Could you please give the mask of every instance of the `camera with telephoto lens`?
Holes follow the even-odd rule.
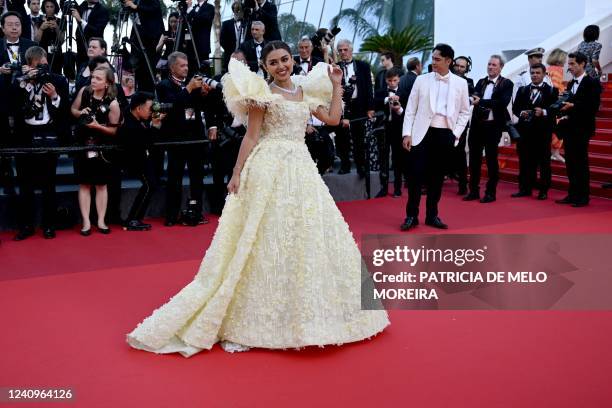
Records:
[[[217,139],[217,143],[219,147],[224,147],[228,142],[235,141],[239,142],[243,139],[244,135],[238,131],[230,126],[225,126],[222,131],[218,133]]]
[[[194,78],[201,78],[203,82],[204,83],[213,89],[215,89],[222,90],[223,88],[222,84],[219,82],[213,79],[208,77],[201,73],[197,73],[199,74],[194,75]]]
[[[50,70],[48,64],[38,64],[35,69],[36,73],[33,75],[27,74],[22,76],[18,78],[18,81],[21,82],[22,87],[25,87],[25,81],[34,81],[34,83],[42,85],[51,82],[51,75]]]
[[[188,226],[196,226],[204,223],[204,218],[202,214],[201,207],[198,201],[194,199],[190,199],[187,205],[187,209],[183,210],[181,213],[180,221],[183,225]]]
[[[15,62],[8,62],[3,65],[4,68],[10,70],[11,80],[12,84],[13,83],[19,82],[19,76],[22,72],[22,68],[21,64],[17,61]]]
[[[317,33],[314,34],[311,38],[311,43],[312,41],[314,47],[321,47],[322,43],[322,41],[325,41],[328,45],[333,39],[341,30],[340,28],[336,26],[330,30],[327,31],[324,35]]]
[[[164,103],[157,101],[156,100],[153,104],[151,110],[152,108],[153,115],[157,115],[166,114],[172,111],[173,107],[174,107],[173,103]]]
[[[561,117],[565,115],[565,113],[561,111],[565,103],[569,101],[571,95],[568,91],[564,92],[560,95],[558,100],[552,104],[550,106],[547,111],[552,115],[557,117]]]
[[[78,4],[76,1],[72,0],[68,0],[63,3],[63,14],[70,14],[72,9],[74,9],[78,10]]]

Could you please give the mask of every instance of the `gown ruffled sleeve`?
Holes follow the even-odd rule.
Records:
[[[312,70],[305,76],[301,75],[296,75],[292,77],[294,84],[302,87],[304,99],[308,104],[310,110],[313,112],[317,110],[320,105],[328,109],[331,103],[333,91],[333,86],[328,74],[328,69],[329,65],[321,62],[314,66]]]
[[[272,102],[274,96],[270,90],[266,81],[251,71],[247,66],[236,59],[232,58],[229,63],[228,69],[228,73],[222,77],[223,93],[225,102],[228,109],[232,115],[244,124],[247,124],[247,116],[249,107],[256,106],[265,108]]]

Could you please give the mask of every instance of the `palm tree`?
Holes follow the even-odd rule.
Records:
[[[214,69],[215,73],[220,73],[222,70],[222,55],[220,43],[221,23],[221,0],[215,0],[214,3],[215,10],[215,14],[213,22],[213,28],[215,36],[214,62]],[[225,3],[228,4],[231,0],[225,0]]]
[[[425,30],[420,26],[410,26],[400,31],[390,29],[388,33],[384,35],[373,35],[366,38],[361,45],[360,51],[365,52],[374,52],[378,54],[388,52],[392,53],[395,57],[396,65],[401,66],[403,56],[414,53],[430,49],[433,43],[433,37],[424,33]]]

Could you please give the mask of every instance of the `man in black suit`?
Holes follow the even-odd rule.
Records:
[[[22,24],[22,37],[26,38],[31,39],[31,27],[29,23],[28,15],[25,6],[27,0],[0,0],[0,15],[13,11],[19,13],[19,17]]]
[[[381,89],[386,88],[387,85],[386,80],[386,72],[391,69],[395,66],[395,58],[392,52],[385,52],[380,55],[380,63],[382,67],[375,76],[374,89],[375,94]],[[404,72],[400,69],[401,76]]]
[[[138,89],[142,91],[150,92],[154,91],[154,72],[157,62],[156,46],[164,29],[160,0],[126,0],[124,6],[133,10],[137,16],[134,21],[138,23],[133,25],[131,36],[133,64],[135,72],[135,77]],[[139,43],[135,32],[136,28],[140,37],[150,65],[149,68],[142,52],[139,48]]]
[[[558,90],[543,82],[546,74],[546,67],[540,63],[530,66],[531,84],[518,89],[513,105],[513,114],[519,118],[516,128],[521,136],[517,143],[519,162],[519,192],[512,194],[512,197],[531,197],[532,191],[536,183],[537,168],[540,170],[540,183],[538,199],[543,200],[547,198],[547,192],[551,184],[551,144],[552,132],[555,116],[549,108],[558,98]]]
[[[36,77],[40,70],[49,70],[46,51],[37,45],[28,49],[25,54],[26,63],[25,70],[29,79],[23,81],[16,92],[17,98],[14,103],[20,108],[15,117],[18,145],[25,147],[56,147],[60,145],[59,140],[66,136],[68,129],[67,125],[68,110],[70,105],[67,80],[59,75],[50,73],[45,77]],[[56,212],[56,203],[55,180],[57,161],[57,154],[23,154],[16,157],[17,178],[19,186],[19,213],[18,217],[19,231],[14,239],[20,241],[34,234],[35,206],[35,187],[39,186],[42,190],[43,214],[42,218],[43,236],[48,239],[55,237],[54,217]]]
[[[100,0],[86,0],[77,7],[72,9],[72,15],[78,24],[76,32],[77,52],[77,66],[80,66],[87,61],[87,48],[90,38],[95,37],[104,38],[104,31],[109,22],[109,14],[108,9],[98,2]]]
[[[453,156],[451,172],[450,176],[454,178],[458,181],[458,195],[463,195],[467,194],[468,175],[466,147],[467,135],[469,128],[469,123],[468,125],[462,134],[457,145],[453,149]],[[453,67],[453,73],[454,73],[467,81],[468,85],[468,93],[471,98],[475,91],[473,79],[466,76],[471,71],[471,61],[470,57],[460,56],[454,60]]]
[[[204,61],[208,59],[211,51],[210,40],[210,34],[215,12],[214,6],[208,3],[208,0],[192,0],[188,0],[189,7],[187,11],[187,17],[192,29],[193,39],[196,49],[194,50],[192,45],[188,40],[187,45],[187,53],[189,60],[190,72],[196,72],[199,70],[198,59],[200,64]],[[185,32],[181,33],[181,38],[185,37],[187,28],[185,26]]]
[[[266,28],[264,39],[268,42],[276,40],[282,40],[278,26],[278,13],[277,6],[272,2],[265,0],[255,0],[254,3],[255,7],[252,12],[251,17],[251,21],[262,21]],[[246,39],[251,38],[252,33],[250,29],[247,30]]]
[[[172,103],[173,107],[163,122],[161,129],[162,136],[169,140],[203,140],[205,131],[202,116],[203,110],[206,117],[206,122],[209,127],[208,136],[210,140],[216,139],[217,126],[214,117],[209,116],[210,109],[204,109],[205,101],[204,89],[210,89],[202,82],[202,78],[194,77],[187,81],[188,75],[188,58],[186,54],[179,52],[174,52],[167,58],[171,76],[157,84],[157,92],[159,100],[164,103]],[[208,222],[202,215],[202,209],[204,150],[202,145],[181,145],[168,147],[168,174],[166,204],[166,226],[173,226],[177,221],[181,204],[182,190],[182,183],[185,165],[188,167],[190,182],[190,206],[194,206],[198,214],[198,223]]]
[[[372,85],[372,76],[369,63],[353,59],[353,44],[347,39],[338,41],[337,50],[341,60],[339,64],[344,73],[343,78],[344,93],[343,98],[345,105],[344,115],[336,134],[336,149],[341,161],[341,166],[339,174],[349,173],[351,165],[349,158],[351,139],[353,143],[353,156],[359,177],[365,177],[365,154],[364,150],[365,124],[363,120],[351,123],[351,119],[360,118],[367,116],[371,120],[374,116],[374,103]]]
[[[505,61],[500,55],[492,55],[489,60],[487,70],[488,76],[479,80],[475,87],[475,94],[471,97],[474,108],[471,123],[471,130],[468,143],[469,147],[470,167],[470,193],[463,198],[466,202],[479,199],[482,204],[496,201],[496,189],[499,178],[498,151],[498,146],[507,122],[510,118],[507,108],[512,96],[514,82],[500,75]],[[484,197],[480,199],[479,189],[483,148],[485,149],[488,178]]]
[[[231,54],[238,49],[245,38],[247,28],[244,23],[241,12],[241,3],[237,1],[232,4],[233,17],[222,22],[220,34],[220,44],[224,51],[223,58],[223,69],[227,71],[227,66],[229,62]]]
[[[380,191],[376,196],[377,198],[387,196],[388,192],[389,174],[389,156],[390,150],[392,157],[392,165],[394,172],[394,189],[393,198],[401,197],[402,176],[405,172],[406,160],[406,155],[402,146],[402,131],[404,116],[404,111],[403,106],[406,106],[407,100],[403,100],[399,94],[399,82],[403,72],[400,68],[393,67],[385,71],[386,81],[385,86],[377,91],[375,95],[376,111],[383,111],[385,114],[384,120],[385,130],[379,142],[380,177],[381,187]]]
[[[313,46],[312,41],[307,37],[303,37],[298,43],[298,49],[299,55],[294,57],[295,62],[293,72],[294,75],[305,75],[312,70],[312,68],[322,61],[321,59],[312,55],[313,50]]]
[[[408,59],[406,66],[407,72],[401,77],[399,87],[399,92],[402,98],[408,100],[411,91],[413,86],[416,79],[422,72],[422,65],[419,59],[414,57]]]
[[[23,30],[22,36],[31,40],[36,41],[35,39],[36,33],[38,29],[43,22],[43,15],[45,14],[40,12],[41,6],[41,0],[27,0],[28,7],[30,10],[30,14],[24,17],[25,23],[23,26]]]
[[[570,204],[574,207],[582,207],[589,204],[590,186],[588,156],[589,139],[595,131],[595,117],[599,109],[600,101],[601,87],[598,81],[585,73],[585,68],[588,60],[587,56],[580,52],[575,52],[568,55],[568,66],[573,78],[568,84],[569,99],[561,109],[561,114],[565,115],[558,124],[558,132],[564,139],[566,166],[569,183],[568,195],[564,198],[555,202],[562,204]]]
[[[253,21],[250,30],[252,38],[244,41],[239,48],[243,53],[247,61],[250,70],[256,73],[262,77],[265,77],[265,74],[259,63],[261,58],[261,53],[267,42],[264,38],[266,27],[261,21]]]

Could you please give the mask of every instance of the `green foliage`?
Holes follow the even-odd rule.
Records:
[[[401,65],[402,59],[406,55],[426,50],[433,46],[433,40],[431,36],[424,33],[424,29],[419,26],[411,26],[399,31],[392,29],[385,35],[372,35],[366,38],[361,45],[360,52],[367,52],[384,53],[389,52],[394,54],[395,60],[397,65]]]
[[[316,32],[317,28],[312,24],[306,22],[298,21],[295,15],[287,13],[283,13],[278,16],[279,29],[284,41],[295,51],[296,51],[297,44],[302,36],[310,36]]]

